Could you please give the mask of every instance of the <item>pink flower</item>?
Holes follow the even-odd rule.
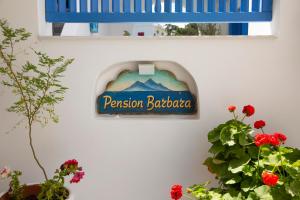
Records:
[[[10,176],[11,171],[8,167],[4,167],[4,168],[0,170],[0,177],[1,179],[5,179],[8,178],[9,174]]]
[[[70,181],[70,183],[79,183],[82,178],[83,180],[83,176],[86,174],[82,171],[78,171],[80,172],[76,172],[73,177]]]

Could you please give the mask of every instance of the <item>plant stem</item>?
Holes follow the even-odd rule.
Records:
[[[183,194],[183,197],[185,197],[191,200],[193,200],[195,199],[185,194]]]
[[[32,132],[32,123],[30,120],[28,123],[29,127],[27,128],[29,128],[28,132],[30,144],[31,150],[34,158],[39,167],[42,171],[46,180],[47,181],[48,181],[48,177],[47,176],[46,171],[38,159],[36,155],[35,150],[33,145]]]
[[[24,92],[23,89],[21,82],[19,81],[15,72],[13,69],[13,67],[12,60],[6,58],[2,50],[0,48],[0,59],[1,57],[4,61],[10,72],[9,76],[14,80],[20,93],[21,97],[21,98],[24,102],[26,111],[26,116],[28,119],[28,128],[29,128],[28,132],[30,143],[30,147],[34,158],[36,162],[42,171],[46,180],[48,180],[48,178],[46,172],[44,168],[41,164],[36,155],[33,144],[32,135],[32,122],[34,118],[36,111],[33,114],[32,112],[29,105]],[[11,56],[12,58],[13,52],[13,46],[12,42],[10,42],[11,48],[12,49]]]
[[[234,120],[237,120],[237,117],[234,110],[233,112]]]
[[[260,169],[259,171],[260,167],[260,158],[261,150],[261,146],[259,147],[258,158],[258,166],[257,173],[258,171],[258,176],[260,176]]]
[[[280,167],[278,167],[278,170],[281,177],[282,179],[284,177],[283,173],[281,171]]]
[[[241,122],[243,122],[247,115],[245,114],[242,119]]]
[[[283,170],[283,172],[285,172],[285,168],[283,164],[282,155],[281,150],[279,145],[278,149],[280,157],[281,165],[281,166]]]

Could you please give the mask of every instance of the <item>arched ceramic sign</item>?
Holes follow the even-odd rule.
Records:
[[[191,115],[197,113],[197,100],[195,95],[191,93],[188,86],[185,82],[178,80],[174,74],[167,70],[160,70],[155,67],[152,74],[143,74],[138,70],[130,71],[132,70],[125,70],[121,72],[115,80],[113,80],[108,83],[104,92],[98,96],[97,103],[97,110],[99,114],[157,114],[166,115],[170,114],[175,115]]]

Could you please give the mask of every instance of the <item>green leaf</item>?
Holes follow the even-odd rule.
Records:
[[[292,166],[296,168],[300,167],[300,160],[297,161],[292,164]]]
[[[241,176],[236,175],[230,179],[229,180],[224,183],[228,185],[235,184],[241,182],[242,179]]]
[[[271,194],[274,200],[287,200],[292,199],[291,195],[290,195],[286,192],[285,187],[273,187],[271,190]]]
[[[259,198],[261,200],[273,200],[273,198],[270,192],[271,192],[271,188],[268,186],[264,185],[262,186],[261,186],[257,188],[254,190],[256,194]]]
[[[288,160],[289,160],[290,163],[296,162],[296,161],[300,160],[300,150],[296,148],[292,149],[294,148],[289,148],[292,152],[285,154],[285,158]]]
[[[294,151],[294,149],[289,147],[281,146],[280,145],[279,149],[282,155],[290,153],[293,153]]]
[[[222,199],[225,200],[234,200],[234,196],[233,198],[230,193],[225,193],[227,194],[224,194]]]
[[[265,165],[274,166],[280,166],[281,164],[280,154],[277,152],[273,154],[271,154],[266,158],[263,160],[263,162]]]
[[[248,192],[254,190],[256,188],[256,184],[254,180],[250,179],[248,179],[244,180],[241,184],[241,188],[244,192]]]
[[[215,129],[211,131],[208,133],[208,141],[212,143],[218,141],[220,138],[220,131],[219,133],[218,129]]]
[[[213,161],[213,163],[219,165],[227,162],[223,160],[221,160],[214,158]]]
[[[62,72],[66,71],[66,66],[59,66],[61,67],[57,67],[54,71],[53,73],[56,77],[58,74],[64,73]]]
[[[0,73],[5,74],[6,72],[5,68],[4,67],[0,67]]]
[[[209,196],[209,200],[223,200],[222,195],[223,194],[221,194],[217,191],[210,191],[208,192]],[[199,199],[204,200],[204,199],[199,198]]]
[[[253,176],[254,172],[255,174],[256,168],[249,165],[245,165],[243,169],[243,173],[247,176],[251,176],[249,177]]]
[[[234,139],[234,136],[236,129],[231,128],[228,126],[227,126],[223,128],[220,134],[220,139],[223,145],[233,146],[236,143]]]
[[[208,157],[204,163],[208,168],[208,170],[212,173],[217,175],[218,176],[223,176],[228,173],[227,172],[228,164],[226,163],[220,164],[216,164],[213,162],[213,158],[209,157],[209,159]]]
[[[257,196],[254,192],[250,192],[246,200],[259,200],[259,196],[258,198]]]
[[[223,146],[221,142],[218,142],[214,144],[213,145],[209,150],[209,152],[215,155],[215,156],[224,151],[225,150],[225,146]]]
[[[243,132],[239,134],[239,144],[242,146],[247,146],[252,144],[254,142],[250,140],[248,136],[249,136],[248,133],[249,132]]]
[[[261,147],[261,156],[263,157],[267,157],[271,154],[273,153],[273,152],[270,147],[269,145],[265,145]]]
[[[300,196],[300,179],[296,179],[298,180],[295,180],[290,183],[286,183],[285,186],[286,190],[292,197],[299,196]]]
[[[234,158],[238,158],[242,157],[245,153],[243,147],[242,147],[239,145],[236,145],[229,147],[227,151],[223,152],[225,153],[225,158],[227,159],[231,158],[229,159],[232,159],[232,157]]]
[[[242,172],[245,165],[246,165],[250,162],[251,158],[246,154],[244,154],[244,156],[239,159],[234,159],[229,162],[229,166],[228,170],[232,172],[233,173],[235,173]]]
[[[207,183],[201,184],[196,184],[187,188],[188,193],[192,194],[192,195],[198,199],[208,199],[209,197],[208,193],[208,189],[206,187],[209,183],[208,181]]]
[[[290,176],[295,179],[300,178],[300,175],[299,168],[291,167],[292,166],[289,166],[285,167],[285,169]]]
[[[247,150],[251,158],[257,159],[258,157],[259,148],[257,146],[253,145],[250,146],[249,147],[248,145]]]
[[[230,191],[224,194],[223,196],[223,200],[243,200],[242,194],[239,192],[234,190],[230,190]]]

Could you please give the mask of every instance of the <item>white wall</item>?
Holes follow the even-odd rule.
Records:
[[[137,38],[124,39],[116,38],[107,39],[95,38],[37,38],[38,22],[36,1],[0,0],[0,18],[6,18],[15,26],[22,26],[33,32],[32,46],[46,51],[53,56],[65,55],[77,59],[67,72],[64,82],[69,88],[65,101],[57,107],[62,120],[57,124],[52,124],[46,128],[36,127],[34,137],[38,154],[50,174],[64,159],[75,158],[80,160],[86,171],[86,179],[79,185],[72,186],[78,200],[90,199],[95,200],[101,199],[110,200],[169,200],[169,186],[174,183],[180,183],[186,186],[190,184],[202,182],[213,178],[201,164],[207,155],[208,143],[206,137],[207,132],[219,123],[229,118],[230,114],[226,112],[226,106],[230,104],[242,105],[251,103],[257,107],[256,117],[248,120],[252,123],[254,119],[266,119],[269,125],[269,131],[282,131],[288,134],[289,140],[288,145],[299,146],[300,80],[299,31],[300,23],[298,13],[300,0],[281,1],[280,8],[276,8],[276,13],[280,10],[280,16],[276,18],[281,27],[277,38],[269,37],[233,37],[157,39]],[[100,73],[115,63],[131,60],[168,60],[177,62],[185,67],[194,77],[198,85],[200,97],[200,120],[103,119],[94,117],[93,97],[96,80]],[[1,87],[0,98],[0,165],[9,165],[24,172],[24,182],[36,182],[43,179],[32,159],[25,130],[21,127],[8,134],[3,133],[12,127],[18,118],[4,110],[14,100],[9,92]],[[0,191],[7,187],[1,181]]]

